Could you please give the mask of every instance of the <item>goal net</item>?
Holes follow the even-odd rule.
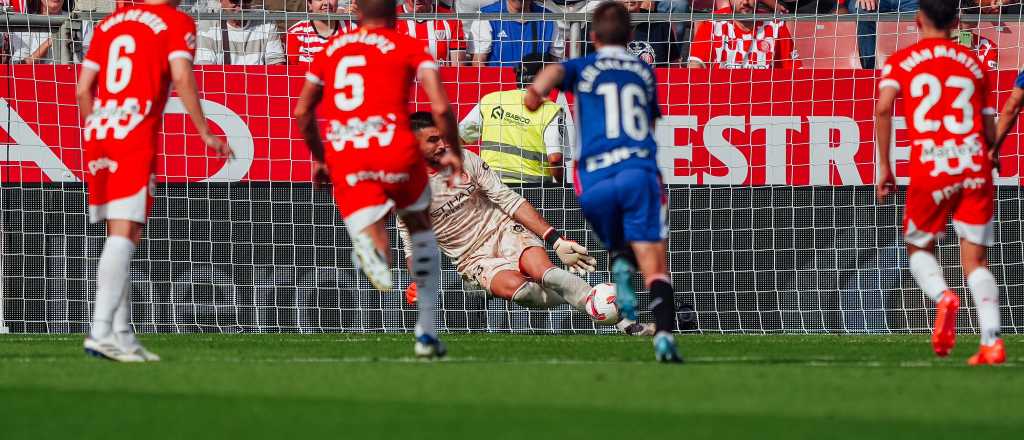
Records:
[[[780,23],[790,34],[799,68],[687,69],[697,44],[693,24],[708,20],[716,2],[694,0],[692,8],[673,10],[642,2],[656,12],[633,14],[650,37],[629,47],[657,64],[662,118],[655,131],[669,208],[669,263],[678,303],[692,303],[701,332],[909,332],[929,330],[934,309],[911,278],[901,236],[903,192],[882,203],[874,198],[873,107],[878,71],[861,68],[856,17],[875,26],[876,64],[919,38],[911,14],[791,15],[760,12],[757,18]],[[300,62],[292,63],[286,29],[307,17],[304,2],[279,2],[293,12],[247,12],[245,29],[270,29],[285,54],[244,46],[231,60],[251,59],[252,65],[224,65],[224,55],[210,49],[211,62],[195,68],[204,108],[217,133],[225,137],[235,151],[233,160],[209,158],[177,99],[169,103],[161,141],[156,202],[131,268],[132,323],[140,332],[258,332],[411,331],[417,310],[404,302],[402,291],[410,283],[393,225],[396,290],[379,294],[352,265],[351,244],[328,189],[311,185],[311,159],[290,116],[306,70]],[[95,272],[106,228],[87,222],[85,172],[74,84],[91,22],[105,15],[100,11],[58,16],[11,14],[0,16],[4,48],[0,70],[0,214],[0,326],[15,332],[81,332],[87,330],[95,295]],[[519,24],[523,48],[559,51],[562,57],[585,53],[586,8],[557,2],[521,21],[509,11],[430,16],[443,21],[408,21],[407,28],[428,30],[429,44],[448,39],[471,58],[481,45],[480,29],[494,22]],[[529,310],[466,288],[451,262],[444,257],[439,324],[449,331],[603,332],[584,315],[565,306],[550,310]],[[997,243],[988,257],[999,286],[1003,332],[1024,331],[1024,245],[1022,241],[1019,136],[1015,130],[1004,147],[996,204]],[[569,184],[515,186],[561,232],[585,245],[598,257],[598,271],[588,276],[589,283],[609,281],[607,253],[587,228]],[[1021,15],[1002,14],[992,20],[968,20],[958,37],[971,46],[984,38],[997,50],[993,97],[1001,106],[1012,88],[1021,55]],[[442,76],[460,119],[472,110],[484,94],[516,87],[514,72],[484,58],[485,66],[442,67]],[[937,251],[948,281],[965,299],[958,327],[975,331],[976,319],[959,266],[955,234],[950,230]],[[231,15],[209,10],[202,1],[191,9],[199,21],[199,41],[221,38],[220,25]],[[902,114],[896,113],[896,174],[904,177],[909,148]],[[565,154],[571,162],[574,122],[570,116]],[[417,92],[412,107],[427,110],[424,94]],[[771,49],[734,42],[752,53]],[[640,290],[638,298],[644,311],[651,296]],[[36,53],[45,39],[52,38],[52,49]],[[494,43],[508,36],[495,24]],[[570,105],[572,96],[558,95],[557,102]],[[459,8],[480,7],[467,0]],[[462,35],[446,26],[460,24]]]

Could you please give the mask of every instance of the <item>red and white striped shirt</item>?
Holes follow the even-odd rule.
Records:
[[[744,29],[729,17],[724,19],[700,23],[696,29],[691,46],[689,60],[698,61],[706,67],[733,69],[765,69],[780,68],[789,69],[801,67],[791,35],[784,22],[777,20],[760,20],[755,22],[752,29]],[[730,6],[715,11],[714,14],[730,14],[734,11]]]
[[[466,50],[466,39],[461,20],[415,20],[409,19],[405,20],[399,19],[396,23],[396,31],[424,42],[434,58],[442,64],[448,64],[450,57],[450,51],[457,50]],[[398,7],[398,13],[407,13],[404,4]],[[437,12],[448,12],[445,8],[439,7]]]
[[[310,20],[304,20],[296,23],[290,27],[287,32],[286,51],[289,64],[308,63],[312,61],[314,55],[322,50],[325,43],[332,37],[341,33],[346,33],[358,28],[357,22],[352,21],[343,21],[339,22],[339,26],[332,34],[325,36],[321,35]]]

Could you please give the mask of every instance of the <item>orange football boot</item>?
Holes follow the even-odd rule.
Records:
[[[950,290],[947,290],[937,304],[936,309],[935,327],[933,331],[931,340],[934,352],[940,357],[944,357],[948,355],[955,344],[956,332],[956,317],[960,302],[958,296]]]
[[[992,345],[982,345],[979,347],[979,351],[968,359],[968,364],[973,366],[982,365],[994,365],[1004,363],[1006,356],[1004,343],[1002,339],[997,339]]]

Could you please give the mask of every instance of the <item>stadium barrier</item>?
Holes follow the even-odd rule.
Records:
[[[907,332],[928,330],[930,305],[911,280],[899,235],[902,195],[881,205],[873,199],[873,71],[854,70],[715,71],[659,69],[659,95],[665,116],[656,130],[670,207],[670,264],[678,300],[695,304],[700,332]],[[399,291],[380,295],[355,271],[350,258],[351,246],[328,190],[310,185],[310,158],[289,114],[303,79],[300,67],[203,66],[196,71],[206,113],[236,152],[234,160],[210,159],[173,98],[165,120],[156,204],[132,268],[133,321],[138,331],[231,332],[410,331],[416,310],[405,304]],[[87,224],[79,120],[74,98],[75,66],[0,66],[0,181],[3,322],[14,332],[81,332],[87,328],[104,228]],[[450,331],[599,332],[585,316],[564,306],[553,311],[532,311],[465,290],[451,263],[444,261],[441,324]],[[1000,287],[1004,332],[1024,331],[1024,245],[1021,234],[1020,139],[1014,132],[1004,149],[997,207],[998,244],[989,255]],[[557,227],[597,252],[600,269],[588,281],[608,281],[607,255],[589,233],[568,187],[525,187],[519,189]],[[488,68],[446,68],[441,71],[460,117],[484,94],[512,83],[512,72]],[[947,237],[938,253],[953,287],[963,289],[954,243]],[[903,177],[908,153],[901,117],[896,117],[896,171]],[[1001,104],[1013,84],[1014,72],[998,72],[992,99]],[[960,329],[976,329],[973,309],[960,315]],[[406,271],[396,268],[398,288],[408,284]],[[640,292],[641,306],[650,301],[647,292]],[[425,100],[414,90],[415,104],[422,106]]]

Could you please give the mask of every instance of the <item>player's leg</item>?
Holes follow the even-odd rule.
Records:
[[[375,288],[383,292],[391,291],[392,279],[390,268],[391,256],[389,241],[386,229],[387,216],[393,209],[395,205],[378,181],[361,181],[351,186],[345,180],[341,172],[332,173],[335,203],[344,219],[346,227],[353,244],[353,262],[367,278]]]
[[[522,273],[534,280],[539,280],[540,284],[544,289],[552,291],[566,302],[578,310],[585,311],[586,298],[592,288],[590,284],[581,278],[563,269],[556,266],[552,263],[543,247],[537,246],[532,246],[525,249],[519,257],[519,267]]]
[[[113,322],[113,329],[116,340],[122,350],[139,356],[148,362],[156,362],[161,360],[160,356],[150,351],[139,342],[132,331],[131,324],[131,280],[126,280],[122,295],[122,299],[115,312]]]
[[[999,336],[1001,327],[999,305],[999,291],[995,278],[988,268],[987,248],[994,245],[993,203],[994,191],[990,183],[979,188],[964,189],[963,196],[953,215],[953,225],[960,239],[961,262],[968,287],[974,300],[981,332],[980,350],[967,361],[972,365],[997,364],[1005,362],[1005,347]]]
[[[656,357],[660,362],[681,362],[672,333],[676,328],[676,309],[673,289],[667,263],[667,204],[659,176],[644,170],[627,170],[616,175],[619,201],[623,214],[623,236],[629,243],[635,259],[636,265],[644,276],[646,284],[653,298],[651,304],[657,330],[654,341]]]
[[[524,276],[521,272],[512,269],[512,265],[505,265],[506,268],[486,276],[489,278],[486,285],[482,286],[494,297],[508,300],[527,308],[536,309],[543,309],[552,308],[565,303],[563,299],[557,295],[544,289],[541,285]]]
[[[908,253],[910,270],[919,287],[926,296],[936,302],[936,317],[931,339],[934,352],[939,356],[947,356],[955,344],[956,332],[956,317],[959,306],[959,298],[948,286],[944,277],[943,271],[934,253],[935,244],[944,232],[950,206],[949,202],[936,204],[929,189],[912,184],[907,188],[905,213],[903,223],[905,240]]]
[[[961,237],[960,242],[961,260],[968,287],[974,299],[981,335],[979,351],[968,360],[971,365],[998,364],[1005,362],[1005,348],[1003,342],[999,337],[1001,327],[999,305],[999,291],[995,278],[987,266],[986,247]]]
[[[616,289],[617,306],[621,316],[631,321],[637,321],[636,311],[635,291],[632,285],[632,276],[637,271],[632,254],[623,236],[622,211],[619,203],[615,179],[605,179],[594,183],[578,196],[580,207],[592,230],[609,252],[609,266]]]
[[[91,355],[118,361],[131,362],[145,361],[142,357],[133,353],[121,345],[115,335],[115,316],[123,301],[126,291],[125,287],[128,281],[131,260],[141,237],[142,224],[130,220],[118,219],[107,220],[108,235],[101,253],[97,268],[97,285],[95,306],[91,329],[84,343],[85,351]]]
[[[633,241],[631,245],[639,270],[644,276],[645,283],[652,296],[651,309],[655,319],[655,326],[657,330],[654,343],[657,359],[662,362],[683,362],[678,353],[672,332],[676,329],[675,315],[676,311],[674,296],[674,291],[667,268],[665,242],[645,242]]]
[[[415,211],[403,210],[399,212],[399,216],[406,225],[409,231],[412,250],[410,268],[412,277],[417,287],[417,306],[419,311],[415,332],[416,339],[415,354],[421,357],[443,357],[446,353],[446,348],[437,336],[436,323],[436,313],[438,308],[440,280],[440,254],[435,235],[432,229],[428,211],[424,209]],[[426,188],[427,196],[429,202],[429,188]]]
[[[524,250],[519,260],[519,267],[522,272],[534,280],[541,280],[540,285],[548,296],[557,296],[558,302],[548,301],[550,308],[562,303],[567,303],[577,310],[587,313],[586,306],[587,298],[591,292],[592,287],[586,280],[559,267],[554,265],[543,248],[538,246],[532,246]],[[620,320],[615,324],[616,328],[626,334],[636,336],[649,336],[654,335],[654,325],[638,323],[620,316]]]
[[[91,222],[106,222],[107,235],[97,267],[96,283],[97,288],[91,328],[83,344],[86,353],[97,357],[126,362],[141,362],[143,358],[120,345],[115,335],[115,316],[122,303],[129,274],[130,264],[141,235],[152,200],[154,154],[150,149],[139,146],[155,144],[140,136],[137,143],[129,140],[107,143],[96,141],[87,142],[85,156],[89,171],[86,175],[89,192],[89,214]],[[126,321],[127,313],[119,316]]]

